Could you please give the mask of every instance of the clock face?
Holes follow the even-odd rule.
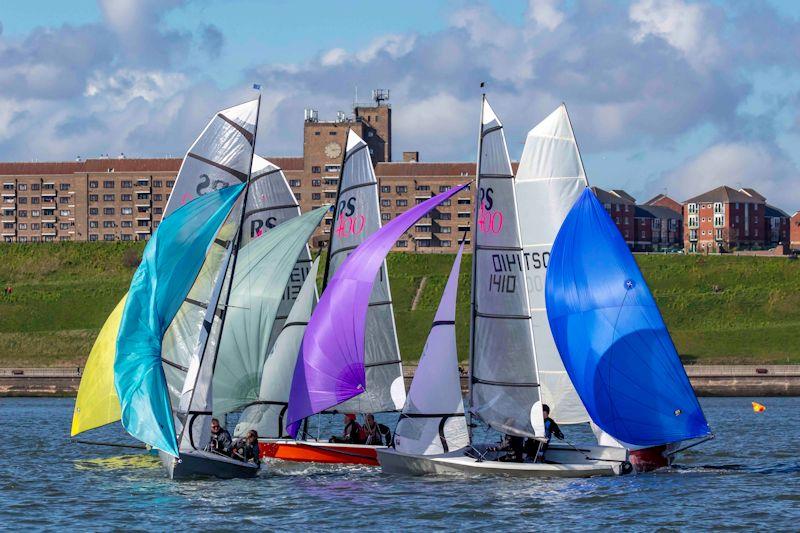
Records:
[[[334,142],[332,142],[325,146],[324,153],[330,158],[335,158],[340,156],[342,151],[340,145]]]

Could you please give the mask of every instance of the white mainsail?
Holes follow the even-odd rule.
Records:
[[[497,431],[516,436],[540,437],[544,435],[544,424],[539,391],[539,385],[517,213],[513,174],[501,123],[484,97],[483,101],[475,212],[472,290],[472,315],[470,411]]]
[[[252,169],[251,183],[248,192],[247,209],[243,227],[242,243],[245,247],[251,240],[263,236],[273,228],[301,214],[301,209],[281,169],[258,155],[254,155]],[[310,252],[307,245],[298,259],[283,295],[276,319],[267,344],[268,354],[271,349],[297,297],[307,275],[311,262]]]
[[[265,363],[261,378],[261,384],[258,400],[247,406],[242,412],[233,436],[240,436],[252,429],[256,430],[260,438],[279,438],[287,436],[285,414],[288,404],[292,378],[305,330],[318,299],[316,283],[319,259],[313,263],[299,294]]]
[[[446,453],[469,445],[469,434],[464,414],[463,398],[461,392],[455,329],[456,305],[459,272],[464,244],[462,243],[455,260],[438,308],[395,432],[394,446],[398,452],[419,455],[429,455]]]
[[[215,190],[241,183],[246,180],[250,172],[259,100],[256,99],[218,112],[195,141],[185,156],[164,212],[165,218],[186,202]],[[177,406],[209,302],[208,297],[211,293],[229,243],[233,237],[240,219],[243,200],[239,200],[212,244],[202,268],[193,286],[164,336],[162,347],[163,367],[173,406]]]
[[[405,389],[387,270],[385,261],[374,283],[367,316],[365,347],[366,391],[336,407],[343,412],[370,413],[400,410],[405,401]],[[350,252],[381,227],[378,187],[368,147],[354,131],[350,130],[348,136],[331,236],[326,284]]]
[[[561,424],[571,424],[589,422],[589,416],[566,371],[550,331],[545,304],[545,280],[552,244],[567,214],[587,185],[584,169],[565,105],[563,104],[528,133],[516,178],[516,189],[520,210],[520,224],[537,362],[538,366],[542,401],[549,406],[551,415]]]

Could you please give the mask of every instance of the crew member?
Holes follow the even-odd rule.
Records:
[[[391,430],[385,425],[377,423],[374,418],[374,415],[370,413],[366,415],[366,420],[364,425],[362,428],[362,434],[365,445],[375,445],[379,446],[383,445],[390,446],[392,439]]]
[[[498,458],[499,461],[508,462],[523,462],[523,456],[525,438],[521,437],[509,435],[504,435],[502,443],[498,446],[488,448],[489,451],[506,451],[506,454]]]
[[[535,461],[541,462],[544,458],[544,454],[548,447],[551,437],[554,436],[560,440],[564,440],[564,436],[557,423],[549,417],[550,411],[549,406],[545,404],[542,408],[543,412],[546,443],[541,443],[532,439],[528,439],[525,444],[525,450],[528,456],[535,459]]]
[[[258,439],[257,431],[253,430],[249,430],[247,433],[245,438],[238,439],[233,447],[232,458],[246,462],[250,462],[260,466]]]
[[[361,436],[361,427],[356,420],[356,414],[349,413],[344,415],[344,420],[345,424],[341,437],[336,436],[331,437],[330,442],[335,443],[340,443],[359,444],[363,443]]]
[[[211,423],[211,436],[209,444],[206,449],[215,453],[226,455],[230,455],[231,453],[232,440],[230,434],[226,429],[222,428],[217,418],[212,418]]]

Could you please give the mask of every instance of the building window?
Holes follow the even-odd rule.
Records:
[[[395,192],[398,194],[404,194],[408,192],[408,187],[406,186],[396,186],[395,188]]]
[[[163,212],[163,208],[159,207],[155,207],[157,208],[154,208],[154,213],[157,214],[162,214]]]
[[[469,232],[470,230],[470,226],[468,225],[461,225],[463,226],[458,226],[458,231],[461,232]],[[468,244],[468,241],[467,242]]]
[[[39,204],[40,202],[40,198],[38,197],[31,197],[31,204]]]
[[[399,240],[396,242],[396,246],[399,248],[405,248],[408,246],[408,242],[405,240]]]
[[[19,191],[26,191],[27,189],[27,184],[23,184],[25,183],[21,184],[18,184],[18,187],[17,187]]]
[[[129,241],[132,240],[130,234],[122,234],[121,236],[121,240],[125,241]]]
[[[67,191],[70,189],[70,185],[67,183],[61,183],[59,186],[60,190],[63,191]]]
[[[99,185],[98,181],[89,181],[89,188],[97,188]]]
[[[137,193],[137,200],[149,200],[149,193]]]
[[[439,205],[442,206],[450,206],[451,204],[451,200],[449,199],[445,200]]]
[[[451,189],[453,187],[446,185],[443,185],[439,186],[439,192],[446,192],[446,191]]]
[[[70,226],[70,224],[68,223],[63,222],[59,223],[59,228],[62,230],[68,230]]]
[[[24,243],[27,242],[27,237],[21,236],[19,237],[18,238],[18,242]]]
[[[3,224],[3,228],[6,229],[13,229],[14,227],[14,223],[12,222],[4,222]]]
[[[131,215],[132,213],[133,212],[131,207],[122,207],[120,212],[121,212],[122,215]]]
[[[416,185],[415,188],[416,191],[430,191],[430,186],[426,185]]]
[[[27,197],[19,197],[18,200],[19,203],[22,204],[27,204]],[[9,203],[11,203],[10,201]]]
[[[64,204],[68,204],[69,202],[69,197],[60,197],[59,199],[59,203]]]
[[[320,173],[321,171],[321,167],[319,166],[312,166],[312,173]]]
[[[104,237],[104,241],[113,241],[114,239],[114,235],[112,234],[104,234],[103,239]]]
[[[92,228],[98,228],[98,221],[89,221],[89,227]]]
[[[114,188],[114,182],[112,181],[103,181],[103,188],[109,189],[110,188]]]
[[[300,201],[302,198],[302,193],[298,192],[295,192],[294,194],[297,201]]]
[[[142,227],[146,227],[149,225],[149,221],[147,220],[138,220],[137,222],[137,226]]]
[[[325,173],[338,173],[340,170],[340,165],[336,164],[326,164],[324,168]]]
[[[132,188],[132,181],[128,180],[121,182],[121,188]]]
[[[27,223],[21,223],[19,224],[18,225],[18,229],[22,230],[26,230],[27,228]]]
[[[437,217],[435,217],[439,220],[451,220],[451,213],[439,213]]]
[[[329,192],[325,192],[325,198],[328,199],[335,199],[337,195],[336,196],[336,192],[332,192],[328,191]]]
[[[89,208],[89,214],[92,215],[98,215],[99,213],[99,209],[95,207],[91,207],[93,208]]]
[[[462,219],[471,217],[471,213],[469,212],[461,212],[457,213],[457,218],[461,218]]]
[[[122,194],[121,196],[121,200],[124,201],[132,201],[132,199],[133,199],[131,194]]]
[[[645,239],[645,231],[643,231],[645,230],[641,231],[641,239]]]
[[[113,221],[103,221],[103,227],[106,228],[112,228],[115,226]]]
[[[96,194],[90,194],[88,197],[90,202],[97,202],[99,198],[100,197]]]
[[[445,247],[450,247],[452,244],[453,243],[449,240],[444,240],[440,241],[440,246]]]
[[[317,187],[321,186],[321,180],[317,179],[312,179],[312,185],[313,187]]]
[[[391,220],[391,214],[387,213],[382,213],[381,215],[381,219],[382,221],[386,221]]]
[[[121,227],[126,228],[131,228],[132,226],[132,221],[128,220],[126,221],[121,221]]]
[[[314,135],[316,136],[320,136],[321,134],[321,132],[319,131],[314,131]]]
[[[431,247],[431,239],[420,239],[416,241],[418,247],[424,248],[427,247]]]
[[[40,230],[40,224],[38,223],[31,223],[31,229],[34,230]]]
[[[422,203],[427,199],[424,198],[416,198],[415,201],[416,204],[418,205]]]
[[[431,233],[431,226],[421,225],[417,225],[416,227],[415,225],[415,230],[420,233]]]
[[[387,199],[383,199],[382,201],[381,199],[381,206],[384,207],[390,207],[391,205],[391,200]]]
[[[39,217],[40,215],[40,211],[36,210],[32,210],[31,213],[31,217]]]
[[[295,179],[291,180],[289,180],[289,183],[290,187],[300,187],[301,185],[301,180]]]
[[[396,206],[399,207],[404,207],[408,205],[408,201],[404,199],[397,199],[396,202]]]
[[[113,194],[104,194],[103,197],[103,201],[114,201],[115,199],[115,195]]]
[[[321,198],[321,194],[319,193],[312,193],[312,200],[320,200]]]
[[[63,217],[68,217],[69,215],[69,209],[63,209],[57,213]]]
[[[162,186],[162,181],[160,180],[154,180],[153,183],[153,187],[161,188]]]
[[[471,199],[469,198],[458,198],[457,203],[459,205],[470,205],[471,203]]]
[[[716,214],[723,213],[723,204],[720,202],[715,202],[713,205],[714,213]]]
[[[174,180],[167,180],[166,184],[168,188],[172,188],[174,185]]]
[[[696,214],[698,211],[698,204],[694,203],[691,203],[687,204],[687,212],[691,214]]]
[[[103,210],[103,214],[106,215],[114,215],[115,213],[115,209],[113,208],[104,208]]]
[[[438,231],[440,233],[447,234],[451,233],[452,228],[448,226],[441,226]]]
[[[21,218],[26,218],[27,216],[27,210],[21,210],[19,211],[18,212],[18,217]]]
[[[715,227],[719,227],[724,226],[724,215],[720,214],[715,214],[714,217],[714,225]]]
[[[380,192],[383,193],[390,193],[391,191],[391,187],[389,186],[384,185],[380,186]]]

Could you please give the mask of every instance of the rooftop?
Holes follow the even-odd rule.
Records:
[[[752,189],[748,189],[738,190],[725,185],[721,186],[684,201],[684,204],[690,203],[709,202],[714,202],[731,203],[735,202],[748,203],[764,203],[764,197]]]

